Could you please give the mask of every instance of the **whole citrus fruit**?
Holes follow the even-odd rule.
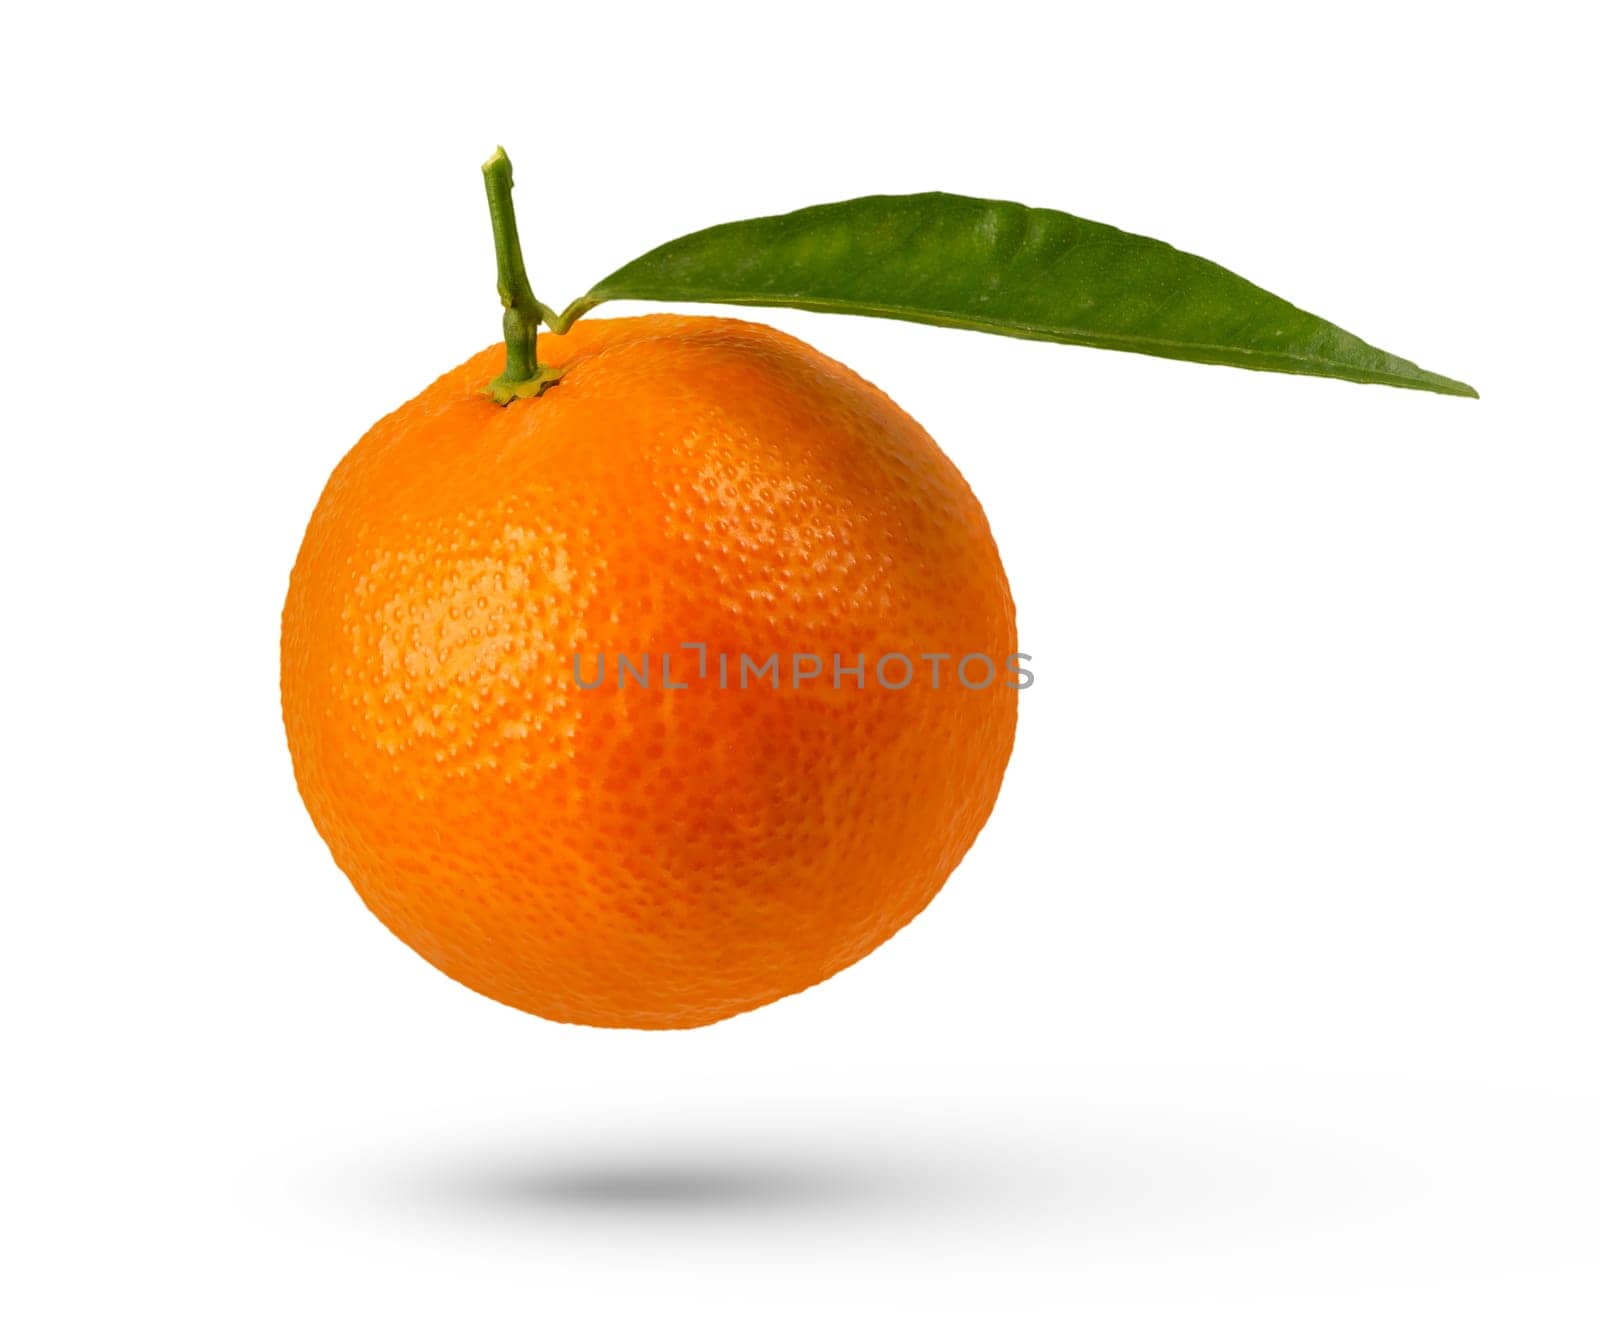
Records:
[[[707,1024],[810,986],[871,952],[926,906],[976,837],[997,796],[1016,724],[1015,609],[979,502],[930,437],[882,392],[805,344],[765,326],[725,319],[654,316],[584,322],[539,342],[540,358],[564,373],[545,394],[498,407],[484,391],[501,363],[499,346],[477,355],[375,426],[337,466],[313,514],[291,578],[282,631],[282,703],[298,784],[316,826],[369,908],[437,968],[487,996],[552,1019],[613,1027],[672,1028]]]

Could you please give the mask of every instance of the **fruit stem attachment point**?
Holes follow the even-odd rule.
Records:
[[[518,398],[536,397],[560,377],[561,371],[537,362],[537,330],[541,317],[547,317],[550,311],[535,298],[525,271],[512,198],[513,179],[510,161],[503,148],[498,146],[493,156],[482,165],[494,238],[498,276],[497,286],[504,311],[503,323],[506,351],[505,371],[490,384],[489,391],[496,402],[505,405]]]

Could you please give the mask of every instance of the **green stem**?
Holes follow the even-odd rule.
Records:
[[[503,325],[506,349],[505,371],[490,384],[490,393],[497,403],[505,405],[518,398],[536,397],[559,378],[560,371],[537,363],[537,330],[540,319],[549,312],[534,296],[525,270],[512,199],[512,166],[503,148],[497,148],[495,154],[482,166],[489,206],[496,253],[499,295],[504,309]]]

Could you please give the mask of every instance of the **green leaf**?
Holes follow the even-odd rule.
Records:
[[[662,245],[611,274],[560,316],[559,328],[603,301],[619,299],[768,306],[877,316],[1260,370],[1316,375],[1476,398],[1473,388],[1391,355],[1263,290],[1219,265],[1154,240],[1057,211],[940,193],[873,196],[707,228]]]

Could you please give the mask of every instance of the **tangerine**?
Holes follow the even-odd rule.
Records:
[[[548,1019],[610,1027],[679,1028],[708,1024],[808,987],[862,958],[924,909],[978,835],[1000,788],[1016,724],[1014,608],[1000,558],[978,500],[933,439],[879,389],[795,338],[743,320],[658,316],[585,320],[539,341],[539,356],[561,376],[552,390],[499,407],[486,393],[505,348],[488,347],[375,425],[338,465],[317,504],[293,570],[282,621],[282,706],[298,785],[315,825],[368,907],[415,952],[473,990]],[[974,655],[993,664],[984,687],[956,669]]]

